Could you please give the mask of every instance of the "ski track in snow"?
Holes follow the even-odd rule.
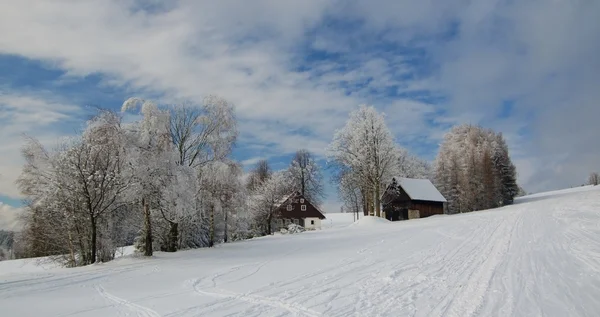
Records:
[[[489,211],[369,226],[353,226],[287,236],[279,236],[225,245],[219,248],[164,255],[158,254],[160,269],[153,268],[152,260],[137,264],[119,264],[74,272],[54,271],[0,278],[0,305],[13,315],[35,315],[26,304],[52,294],[65,298],[65,308],[50,306],[52,316],[64,315],[101,316],[107,307],[115,307],[122,315],[161,316],[304,316],[413,316],[417,317],[528,316],[597,316],[600,309],[600,185],[597,190],[574,191],[554,197],[550,195],[518,200],[515,205]],[[77,308],[70,308],[67,300],[77,289],[90,290],[89,285],[112,305],[100,306],[83,295],[76,300],[85,302]],[[101,285],[108,285],[129,300],[110,294]],[[137,304],[152,302],[154,310]]]
[[[148,308],[131,302],[119,297],[113,295],[109,293],[101,286],[97,284],[96,289],[101,296],[106,299],[115,303],[123,306],[135,313],[139,317],[162,317],[158,313],[153,310]]]

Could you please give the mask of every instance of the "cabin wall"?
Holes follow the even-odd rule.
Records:
[[[433,215],[440,214],[444,214],[443,203],[433,202],[428,202],[414,201],[412,204],[411,209],[415,210],[419,210],[419,214],[420,218],[425,218]]]

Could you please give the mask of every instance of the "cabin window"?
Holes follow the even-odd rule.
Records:
[[[288,205],[287,206],[287,211],[292,211],[293,210],[293,206],[290,204]]]
[[[301,205],[301,211],[306,211],[306,205]]]
[[[315,224],[314,220],[311,220],[311,225],[314,225]]]
[[[304,203],[304,199],[302,197],[300,200],[300,203]]]
[[[294,224],[298,225],[299,224],[299,220],[297,219],[293,219]]]

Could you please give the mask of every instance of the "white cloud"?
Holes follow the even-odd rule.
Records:
[[[440,123],[479,122],[495,127],[511,137],[509,144],[518,156],[530,186],[561,187],[580,179],[585,170],[594,168],[600,154],[596,136],[600,134],[597,85],[600,80],[598,52],[600,47],[597,31],[600,27],[600,3],[592,1],[546,1],[540,0],[504,2],[488,0],[467,3],[463,1],[384,0],[368,1],[291,1],[262,0],[243,5],[238,1],[200,1],[184,0],[170,3],[164,10],[140,11],[142,1],[95,0],[77,1],[7,1],[0,12],[0,29],[12,29],[0,38],[0,52],[41,60],[73,77],[99,73],[104,75],[105,84],[124,86],[132,91],[164,93],[166,98],[198,98],[207,93],[221,94],[236,104],[241,122],[242,140],[250,146],[263,147],[262,156],[279,155],[304,147],[320,153],[352,108],[365,101],[379,104],[399,122],[391,125],[400,138],[435,141],[440,138],[444,127],[431,129],[426,120]],[[299,61],[297,45],[308,41],[315,48],[343,54],[340,64],[325,62],[305,65],[312,69],[302,72],[296,71]],[[430,63],[428,72],[417,76],[403,52],[391,49],[370,53],[369,48],[378,44],[382,37],[385,41],[419,49]],[[382,99],[387,88],[398,86],[401,93],[428,89],[443,98],[444,117],[437,117],[439,106],[422,102]],[[363,28],[349,32],[319,32],[312,38],[306,34],[322,23],[325,16],[355,19]],[[500,121],[496,118],[501,102],[508,99],[516,100],[513,118]],[[520,138],[515,130],[526,126],[530,130],[528,138]],[[30,122],[35,118],[53,121],[53,117],[29,114]],[[556,159],[562,151],[573,153],[563,159]],[[399,81],[399,74],[414,75]]]
[[[22,209],[9,206],[0,202],[0,230],[15,231],[20,231],[22,228],[21,222],[19,218],[22,211]]]
[[[58,130],[58,126],[65,127],[69,126],[74,128],[70,133],[75,132],[76,117],[81,113],[81,108],[63,103],[44,93],[29,94],[25,95],[0,92],[0,136],[0,152],[2,156],[0,163],[0,194],[17,199],[20,195],[15,182],[20,173],[23,162],[20,150],[23,143],[25,134],[36,138],[45,145],[51,146],[57,143],[59,137],[63,136],[70,132]]]

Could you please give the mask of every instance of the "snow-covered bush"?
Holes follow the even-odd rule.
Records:
[[[287,228],[282,228],[281,231],[282,234],[292,234],[301,233],[307,230],[303,227],[293,223],[287,226]]]

